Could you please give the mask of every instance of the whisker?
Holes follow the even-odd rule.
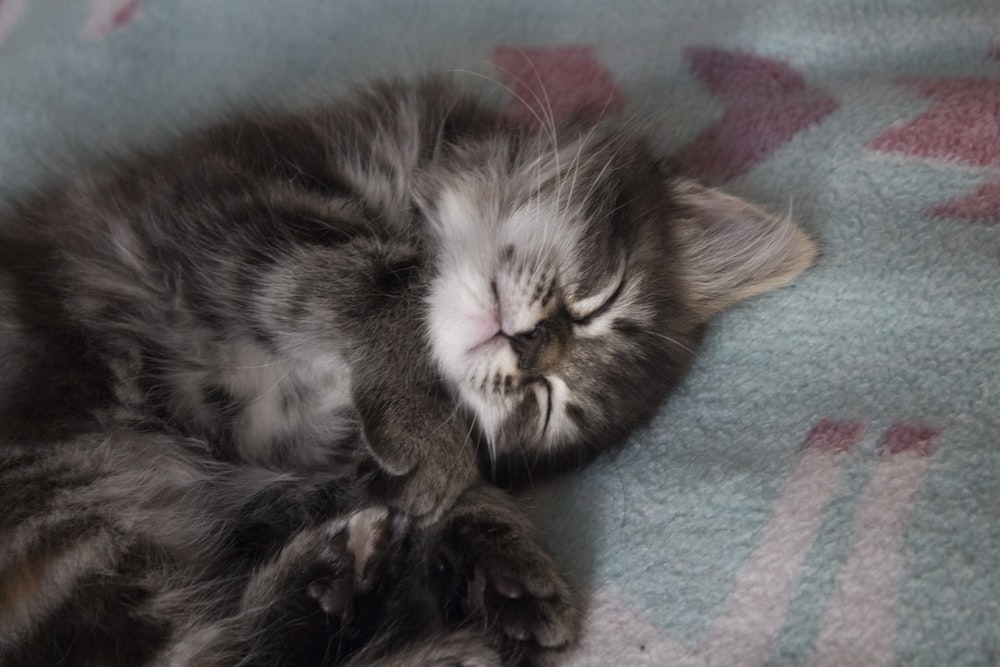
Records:
[[[589,201],[595,189],[602,179],[614,160],[615,160],[623,149],[624,148],[619,144],[608,158],[598,174],[593,178],[589,189],[583,198],[583,201]]]
[[[556,121],[550,99],[544,82],[533,60],[519,47],[515,47],[518,52],[530,66],[544,98],[545,108],[542,110],[547,112],[546,116],[549,122],[550,131],[556,152],[558,153],[558,147]]]
[[[534,488],[534,482],[532,474],[532,462],[528,458],[526,449],[521,449],[521,456],[524,463],[524,470],[526,471],[528,488]]]
[[[253,403],[261,400],[267,397],[271,393],[275,391],[281,384],[281,383],[291,375],[293,369],[289,369],[280,375],[280,376],[271,386],[256,396],[248,400],[248,403]]]
[[[511,88],[495,78],[475,71],[463,69],[451,69],[450,73],[467,74],[488,81],[500,87],[521,103],[526,108],[530,111],[538,123],[540,127],[544,127],[545,123],[539,114],[529,105],[527,101]]]
[[[535,113],[535,118],[539,121],[540,130],[547,132],[552,144],[552,154],[555,161],[556,191],[557,210],[560,199],[562,185],[560,181],[562,174],[562,169],[560,164],[558,134],[554,112],[551,105],[551,100],[548,95],[546,87],[534,63],[521,48],[516,49],[532,69],[544,99],[539,98],[537,93],[531,92],[545,117],[544,121]],[[501,68],[496,67],[525,89],[532,90],[524,81],[512,73]]]
[[[689,346],[670,336],[654,331],[648,331],[649,334],[660,338],[676,346],[697,357],[697,352]]]
[[[573,178],[567,200],[571,202],[575,187],[579,170],[580,160],[582,156],[584,146],[588,144],[594,133],[602,125],[599,121],[603,118],[614,96],[614,89],[608,95],[598,117],[598,122],[593,123],[586,135],[582,139],[578,139],[578,144],[577,153],[570,167],[573,171]]]

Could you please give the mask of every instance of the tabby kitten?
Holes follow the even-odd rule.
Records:
[[[171,150],[133,157],[15,206],[0,226],[0,495],[8,508],[0,522],[0,660],[12,664],[487,664],[542,660],[573,643],[580,619],[573,595],[509,498],[481,476],[509,481],[574,465],[617,443],[651,415],[688,365],[704,324],[726,305],[789,282],[812,262],[814,246],[793,223],[673,174],[638,135],[614,123],[534,131],[507,120],[441,80],[376,86],[314,112],[239,118],[196,135]]]

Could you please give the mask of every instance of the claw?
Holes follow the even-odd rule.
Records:
[[[509,623],[504,626],[504,631],[507,636],[517,641],[527,641],[531,639],[531,634],[527,628],[519,624]]]
[[[526,590],[523,584],[513,579],[506,577],[499,577],[494,583],[494,587],[497,593],[507,599],[520,599],[526,594]]]
[[[351,577],[339,577],[332,580],[316,580],[308,584],[306,591],[307,595],[316,601],[325,614],[338,619],[342,622],[349,621],[353,616],[353,605],[352,601],[354,590],[353,582]]]
[[[505,649],[528,655],[570,645],[579,631],[579,615],[572,593],[545,552],[528,536],[520,533],[520,525],[499,519],[495,523],[485,522],[453,525],[450,538],[458,542],[446,546],[439,555],[439,571],[448,573],[449,567],[457,567],[457,573],[464,581],[457,587],[455,599],[459,611],[476,617],[501,640]],[[465,557],[454,562],[449,557],[456,552]]]

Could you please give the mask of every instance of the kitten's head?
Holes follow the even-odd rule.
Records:
[[[638,425],[647,421],[690,363],[704,323],[719,310],[736,301],[789,282],[813,261],[814,244],[789,220],[774,217],[743,201],[671,175],[642,140],[609,126],[561,137],[505,132],[450,147],[420,179],[420,207],[438,236],[441,254],[429,299],[429,331],[434,358],[460,404],[471,414],[488,449],[494,469],[500,475],[580,463],[621,440]]]

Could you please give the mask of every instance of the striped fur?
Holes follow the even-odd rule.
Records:
[[[574,597],[512,502],[479,475],[508,480],[580,463],[617,443],[651,415],[688,365],[704,324],[721,306],[788,281],[812,261],[812,245],[797,228],[736,199],[676,178],[630,130],[612,125],[535,132],[506,120],[439,80],[379,86],[311,112],[232,119],[162,152],[133,156],[14,206],[0,230],[0,495],[9,509],[0,520],[0,662],[7,664],[440,664],[485,665],[542,658],[572,645],[580,618]]]

